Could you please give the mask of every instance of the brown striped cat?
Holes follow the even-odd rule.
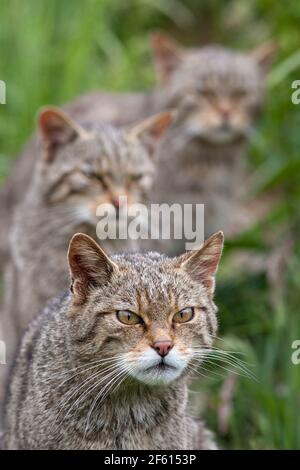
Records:
[[[177,108],[179,118],[161,150],[162,165],[154,192],[156,201],[164,201],[195,202],[204,203],[206,208],[205,229],[208,234],[218,228],[227,229],[232,220],[231,213],[235,211],[239,188],[244,182],[244,168],[247,144],[263,102],[265,76],[269,68],[277,48],[273,43],[266,43],[250,53],[241,53],[219,46],[185,49],[164,34],[158,33],[152,36],[152,45],[159,83],[156,89],[147,93],[116,94],[97,92],[79,98],[66,106],[66,110],[75,118],[87,119],[92,122],[104,121],[119,125],[126,125],[164,109]],[[23,198],[31,178],[38,152],[35,138],[26,148],[16,163],[6,186],[1,190],[0,205],[1,224],[0,231],[0,252],[2,261],[7,257],[7,236],[13,211],[17,203]]]
[[[154,41],[159,75],[165,89],[172,100],[167,102],[178,111],[178,118],[168,133],[160,153],[160,168],[153,193],[156,201],[187,203],[201,203],[205,205],[204,229],[207,235],[219,229],[224,230],[227,234],[231,232],[237,217],[242,209],[241,195],[246,179],[246,152],[248,143],[253,131],[253,127],[262,109],[264,94],[265,76],[277,47],[272,43],[267,44],[250,54],[240,53],[218,46],[207,46],[200,49],[185,50],[173,42],[163,37],[157,36]],[[177,243],[175,250],[182,250],[182,244]]]
[[[216,445],[210,433],[200,420],[193,419],[188,409],[188,385],[212,344],[217,329],[216,306],[213,300],[215,277],[223,246],[223,234],[219,232],[208,239],[200,249],[174,258],[168,258],[157,253],[117,255],[110,257],[90,238],[82,234],[75,235],[70,244],[68,256],[71,276],[71,291],[56,299],[31,324],[22,341],[12,373],[5,410],[5,435],[3,445],[4,449],[141,449],[162,450],[215,449]]]
[[[32,181],[25,198],[16,211],[10,238],[12,262],[6,267],[5,302],[2,317],[4,332],[7,345],[7,359],[9,363],[18,340],[31,319],[43,309],[46,302],[68,285],[68,272],[65,255],[70,237],[79,230],[95,238],[97,221],[96,210],[101,203],[111,203],[111,207],[115,206],[117,214],[123,208],[119,208],[119,196],[126,196],[129,209],[131,204],[145,201],[151,187],[154,173],[154,163],[153,159],[155,148],[171,119],[170,112],[162,113],[127,129],[93,123],[84,123],[80,124],[58,109],[48,108],[41,112],[39,119],[39,127],[43,143],[40,158],[36,165]],[[128,251],[137,250],[137,243],[130,240],[104,240],[104,246],[109,250]],[[120,219],[114,221],[112,212],[111,224],[118,224]]]

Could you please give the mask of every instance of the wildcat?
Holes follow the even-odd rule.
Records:
[[[217,228],[229,228],[238,197],[238,191],[244,183],[244,159],[248,140],[253,130],[253,126],[262,107],[263,101],[265,76],[276,52],[276,45],[270,42],[262,45],[250,53],[240,53],[218,46],[208,46],[192,49],[185,49],[163,33],[157,33],[152,36],[152,45],[159,83],[156,89],[146,93],[117,94],[97,92],[79,98],[65,107],[72,117],[82,117],[94,122],[101,120],[119,125],[126,125],[164,109],[173,108],[178,109],[178,118],[169,133],[169,137],[160,152],[162,163],[161,170],[153,192],[156,202],[193,202],[204,203],[206,208],[205,229],[207,234],[211,233]],[[0,194],[0,213],[1,217],[0,244],[1,259],[5,260],[7,253],[7,237],[14,208],[24,196],[32,175],[32,170],[38,154],[36,140],[32,139],[15,165],[10,178]]]
[[[101,203],[111,203],[112,210],[110,223],[119,225],[119,219],[114,221],[113,216],[121,211],[119,196],[127,196],[127,205],[145,201],[151,186],[154,173],[154,152],[161,136],[170,122],[171,116],[169,112],[162,113],[127,129],[87,123],[80,125],[59,109],[47,108],[40,113],[39,126],[44,148],[37,163],[31,185],[23,201],[16,212],[10,238],[12,262],[5,269],[5,301],[2,318],[7,347],[8,362],[10,361],[20,335],[31,319],[43,309],[46,302],[60,292],[68,284],[68,271],[64,256],[70,237],[79,230],[95,237],[97,224],[96,209]],[[104,244],[107,249],[116,250],[136,250],[137,246],[129,240],[105,240]]]
[[[268,44],[250,54],[240,53],[218,46],[208,46],[198,49],[185,50],[173,43],[157,36],[155,40],[157,60],[161,78],[172,99],[170,103],[178,112],[178,118],[167,135],[161,150],[160,169],[153,193],[156,201],[187,203],[201,203],[205,205],[204,227],[206,235],[220,229],[229,235],[242,208],[240,196],[246,180],[246,153],[247,145],[253,131],[253,126],[262,109],[264,93],[264,78],[275,50],[275,44]],[[172,159],[163,149],[172,149]]]
[[[201,361],[199,352],[210,348],[217,328],[216,307],[213,301],[216,273],[223,246],[223,233],[219,232],[209,238],[200,249],[170,259],[158,253],[138,254],[123,254],[110,257],[87,235],[77,234],[71,239],[68,255],[71,277],[71,291],[55,299],[44,312],[33,321],[24,336],[17,356],[11,378],[5,411],[5,425],[4,448],[11,449],[216,449],[214,441],[202,422],[193,419],[187,411],[187,387]]]

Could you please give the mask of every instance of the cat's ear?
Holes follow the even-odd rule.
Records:
[[[52,107],[46,107],[41,110],[38,117],[38,125],[44,148],[47,160],[51,161],[57,148],[67,144],[77,139],[86,135],[86,131],[68,116],[68,115],[58,108]]]
[[[180,268],[185,270],[190,275],[192,279],[204,285],[211,296],[213,294],[215,287],[215,275],[217,271],[223,248],[224,242],[224,237],[223,232],[219,231],[206,240],[200,249],[185,254],[177,258],[177,267],[179,263]]]
[[[77,303],[83,303],[92,289],[109,281],[113,272],[119,271],[117,265],[114,263],[94,240],[85,234],[78,233],[74,235],[69,244],[68,256],[68,260],[71,278],[71,290]]]
[[[175,110],[171,111],[165,111],[150,117],[141,122],[137,124],[128,131],[128,135],[129,139],[134,139],[138,138],[146,147],[148,151],[151,156],[155,153],[156,148],[160,140],[168,128],[175,119],[176,117],[176,111]]]
[[[178,65],[181,61],[183,56],[183,48],[173,39],[164,33],[160,32],[156,32],[151,35],[151,46],[153,53],[154,60],[157,76],[158,82],[162,84],[166,83],[173,72]]]
[[[278,53],[278,44],[274,41],[269,41],[262,44],[250,52],[250,55],[259,66],[263,73],[263,74],[267,74],[277,53]]]

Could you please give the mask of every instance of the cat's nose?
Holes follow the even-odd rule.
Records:
[[[231,109],[227,107],[222,107],[221,109],[220,107],[220,112],[223,120],[226,121],[230,118],[231,114]]]
[[[158,340],[160,341],[156,341],[153,345],[153,347],[156,351],[161,357],[165,357],[170,351],[173,347],[173,345],[172,341],[168,340]]]
[[[116,209],[119,209],[120,207],[120,201],[118,197],[112,199],[112,203]]]

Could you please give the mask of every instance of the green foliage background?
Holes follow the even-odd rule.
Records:
[[[300,78],[300,3],[296,0],[281,2],[273,0],[140,0],[25,0],[2,0],[0,4],[0,79],[7,83],[7,105],[0,105],[0,176],[3,180],[8,173],[10,164],[34,128],[36,114],[39,107],[46,104],[61,104],[82,93],[98,88],[113,90],[144,90],[154,85],[154,74],[149,45],[149,32],[157,28],[166,30],[186,46],[215,42],[246,51],[271,38],[277,41],[280,50],[268,79],[268,98],[265,113],[251,147],[250,160],[255,176],[255,191],[259,193],[279,187],[283,195],[277,206],[262,224],[253,227],[227,247],[227,251],[238,251],[241,246],[253,253],[260,252],[267,253],[269,249],[263,242],[262,233],[266,230],[276,233],[279,227],[285,227],[285,232],[295,240],[292,252],[288,259],[274,299],[274,290],[265,274],[249,276],[231,273],[220,280],[217,295],[221,332],[229,348],[244,352],[246,360],[253,363],[257,381],[239,377],[233,395],[227,430],[220,438],[221,445],[227,448],[274,449],[300,448],[300,367],[291,363],[292,341],[300,338],[299,308],[300,264],[298,237],[299,233],[300,171],[300,108],[291,103],[291,81]],[[223,370],[220,376],[212,374],[198,383],[195,389],[205,417],[214,429],[218,429],[217,411],[222,401],[221,390],[231,373]]]

